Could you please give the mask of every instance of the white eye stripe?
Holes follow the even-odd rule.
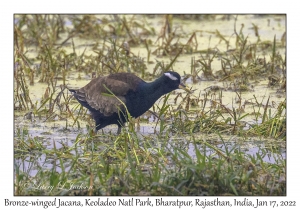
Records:
[[[168,77],[172,80],[177,80],[179,79],[168,72],[163,74]]]

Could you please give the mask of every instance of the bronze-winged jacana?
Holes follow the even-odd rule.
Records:
[[[93,79],[85,86],[79,89],[69,89],[80,104],[87,108],[91,112],[96,124],[96,131],[108,125],[113,124],[118,124],[118,135],[120,132],[122,127],[127,120],[124,104],[126,105],[127,109],[131,116],[136,118],[140,116],[153,106],[154,103],[163,95],[180,88],[190,92],[182,82],[179,74],[171,71],[167,71],[160,77],[154,81],[149,83],[146,82],[132,73],[118,73],[100,77]],[[115,95],[113,97],[111,93]]]

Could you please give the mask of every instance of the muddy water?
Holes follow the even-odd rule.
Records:
[[[223,52],[235,48],[235,38],[233,38],[234,28],[234,18],[227,20],[223,20],[221,15],[216,17],[215,20],[203,21],[180,20],[176,19],[173,20],[173,27],[177,27],[177,32],[180,43],[186,43],[194,31],[196,34],[198,46],[197,50],[206,50],[209,48],[213,48]],[[41,136],[44,144],[51,148],[53,147],[53,142],[57,142],[56,147],[58,148],[64,144],[70,146],[74,144],[76,136],[80,133],[86,134],[85,122],[81,122],[82,128],[72,127],[69,125],[66,131],[66,120],[61,120],[57,117],[52,121],[48,121],[44,122],[44,119],[40,119],[36,116],[29,120],[24,118],[25,112],[15,112],[15,130],[27,127],[30,137]],[[258,38],[255,34],[253,24],[258,26],[259,30],[260,40],[273,43],[274,35],[279,42],[286,29],[286,23],[285,16],[263,16],[243,15],[238,17],[236,24],[236,30],[239,32],[243,23],[243,34],[248,37],[248,41],[252,43],[256,43]],[[242,104],[246,101],[254,102],[254,94],[259,102],[265,104],[269,96],[271,102],[278,104],[285,99],[285,94],[277,93],[277,90],[267,87],[268,80],[259,80],[252,83],[251,91],[242,93]],[[178,57],[173,69],[182,75],[190,72],[191,67],[191,57],[197,59],[201,58],[200,54],[193,54],[189,55],[185,54]],[[195,90],[194,95],[201,97],[205,89],[214,86],[226,87],[226,83],[214,81],[199,81],[195,83],[187,79],[186,84]],[[253,141],[250,139],[239,144],[239,147],[248,154],[255,156],[260,149],[265,147],[265,141]],[[36,102],[39,107],[41,98],[48,86],[35,80],[35,84],[29,87],[30,96],[34,104]],[[80,74],[81,79],[78,79],[79,73],[71,73],[67,78],[67,85],[71,87],[81,87],[88,83],[91,79],[90,75]],[[95,54],[89,46],[96,42],[89,40],[74,38],[74,46],[82,46],[76,48],[76,53],[80,54],[85,50],[85,55]],[[231,91],[223,91],[222,103],[232,110],[232,107],[238,108],[236,93]],[[137,130],[144,135],[152,135],[155,129],[159,131],[159,126],[156,126],[156,120],[150,117],[150,123],[141,123],[140,128]],[[156,60],[166,63],[170,63],[171,58],[167,57],[156,57],[152,54],[149,60],[153,62],[147,64],[147,71],[152,72],[156,64]],[[153,27],[158,35],[163,23],[163,19],[159,17],[146,19],[149,26]],[[147,60],[147,50],[143,47],[131,47],[131,52]],[[264,157],[264,161],[274,163],[278,157],[269,151]],[[215,35],[216,29],[229,41],[228,46]],[[104,128],[104,132],[116,133],[117,127],[113,125]],[[220,62],[216,58],[212,66],[214,71],[220,70]],[[260,56],[265,56],[266,60],[270,59],[270,52],[260,51]],[[252,123],[256,120],[250,115],[243,119],[248,123]],[[253,112],[253,106],[249,105],[245,106],[245,113]],[[28,51],[28,56],[35,57],[37,54],[33,48]],[[194,155],[193,145],[189,145],[188,152],[192,155]],[[285,159],[285,148],[277,155]],[[284,54],[285,48],[278,48],[279,53]],[[25,162],[21,163],[25,169],[30,166]],[[157,36],[153,37],[149,36],[155,44]],[[37,161],[42,163],[44,160],[42,155]],[[271,107],[271,112],[275,112],[276,106]],[[178,93],[183,91],[179,90],[174,92],[173,97]],[[73,50],[71,47],[66,47],[66,51]],[[222,144],[217,144],[218,148],[222,148]],[[157,47],[150,46],[152,51]],[[158,101],[157,105],[160,106],[162,101]],[[58,81],[57,87],[63,82]],[[233,146],[236,142],[229,141]],[[52,167],[50,162],[47,167]],[[173,100],[169,100],[171,105]],[[208,136],[207,139],[212,139]]]

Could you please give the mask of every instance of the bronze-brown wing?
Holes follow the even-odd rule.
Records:
[[[76,91],[76,93],[78,100],[85,101],[93,108],[100,111],[105,116],[109,116],[113,114],[113,113],[117,113],[120,109],[124,111],[124,107],[122,103],[126,103],[125,95],[131,90],[135,91],[137,86],[140,82],[144,82],[143,80],[132,74],[126,73],[118,73],[120,74],[115,74],[103,77],[96,78],[82,88]],[[109,92],[107,89],[114,93],[116,97],[112,96],[108,96]]]

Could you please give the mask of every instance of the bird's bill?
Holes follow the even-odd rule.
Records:
[[[179,88],[184,90],[189,93],[192,93],[192,91],[185,85],[181,83],[179,84]]]

